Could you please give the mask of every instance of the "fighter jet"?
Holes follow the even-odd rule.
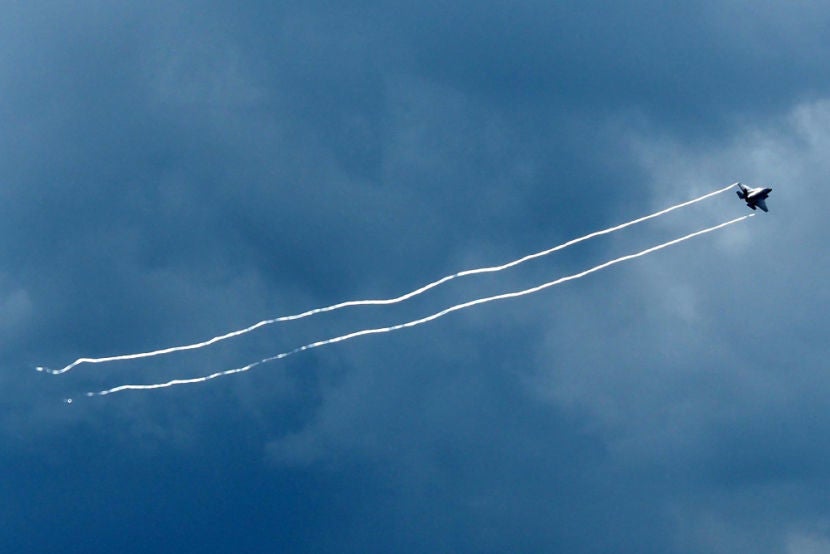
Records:
[[[773,189],[771,187],[761,188],[750,188],[737,181],[736,185],[740,188],[740,191],[736,191],[737,196],[741,199],[745,201],[747,206],[753,210],[760,208],[765,212],[769,212],[765,201]]]

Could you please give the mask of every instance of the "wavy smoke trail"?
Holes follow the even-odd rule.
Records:
[[[127,384],[95,392],[88,392],[86,396],[103,396],[130,390],[152,390],[201,383],[221,377],[246,372],[260,365],[285,358],[301,352],[353,339],[361,336],[386,333],[427,323],[454,312],[494,301],[515,298],[535,293],[566,282],[578,279],[625,261],[635,259],[688,240],[695,237],[712,232],[745,220],[756,214],[749,214],[683,236],[637,252],[619,257],[578,273],[547,282],[531,288],[477,299],[452,306],[422,318],[386,327],[365,329],[304,345],[282,353],[274,355],[241,367],[222,371],[199,377],[187,379],[176,379],[161,383],[149,384]],[[71,403],[71,399],[66,400]]]
[[[360,300],[348,301],[295,314],[264,320],[244,328],[223,334],[200,342],[143,352],[96,358],[80,358],[60,369],[52,369],[42,366],[36,367],[37,371],[46,372],[55,375],[63,374],[82,364],[97,364],[154,357],[181,351],[198,349],[251,332],[259,328],[272,324],[305,318],[316,314],[333,311],[354,306],[387,305],[403,302],[451,280],[472,275],[502,271],[516,266],[530,260],[542,257],[598,236],[612,233],[633,225],[664,215],[670,212],[702,201],[731,189],[734,184],[636,219],[573,239],[551,248],[525,256],[501,265],[465,270],[443,277],[405,294],[390,299]]]

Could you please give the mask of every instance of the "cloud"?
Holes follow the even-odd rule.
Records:
[[[24,335],[33,318],[33,307],[30,295],[25,288],[14,288],[9,290],[4,287],[0,291],[0,320],[0,345],[4,345],[4,349],[12,347],[15,341],[20,335]],[[0,278],[0,283],[4,282]]]
[[[706,2],[687,8],[643,0],[620,8],[592,2],[569,6],[531,1],[509,7],[469,2],[312,3],[152,3],[126,8],[93,2],[46,11],[15,4],[2,22],[0,176],[0,333],[5,401],[0,418],[10,446],[0,458],[9,505],[0,551],[46,551],[101,538],[102,543],[147,551],[201,543],[233,551],[412,551],[439,550],[677,552],[807,550],[822,547],[827,452],[815,437],[826,435],[824,362],[827,301],[823,188],[827,173],[826,9],[810,5]],[[500,263],[736,181],[774,185],[769,212],[723,232],[540,295],[450,316],[427,326],[323,349],[214,386],[65,404],[60,399],[114,380],[205,373],[357,328],[411,320],[473,296],[524,288],[744,213],[745,207],[727,196],[496,278],[459,283],[394,310],[361,310],[280,327],[200,356],[75,372],[65,380],[48,379],[28,366],[192,341],[260,320],[344,300],[399,294],[454,270]],[[50,521],[49,533],[31,523]]]
[[[828,425],[820,399],[830,385],[824,374],[825,347],[819,329],[826,327],[826,316],[822,309],[827,291],[818,285],[829,270],[814,254],[822,248],[826,225],[823,209],[807,199],[819,196],[827,169],[822,146],[827,142],[825,100],[798,105],[770,125],[749,125],[722,142],[703,147],[665,139],[637,142],[642,162],[649,168],[656,203],[668,202],[701,189],[702,183],[723,183],[735,179],[774,186],[769,217],[756,217],[745,226],[598,278],[569,293],[563,316],[551,315],[546,348],[540,352],[541,391],[557,405],[586,416],[588,426],[606,440],[615,463],[648,471],[653,479],[662,472],[679,480],[662,490],[696,522],[715,521],[723,533],[704,532],[713,537],[700,547],[710,551],[730,551],[729,545],[758,546],[757,521],[765,521],[764,535],[781,544],[794,521],[786,510],[799,512],[797,517],[813,521],[823,516],[801,491],[821,486],[827,476],[823,468],[830,452],[814,441]],[[674,233],[684,232],[696,218],[721,217],[745,209],[735,198],[720,198],[687,217],[666,218],[658,224]],[[654,232],[653,229],[637,229],[638,241]],[[725,497],[743,499],[739,505],[721,504]],[[606,287],[603,277],[614,279],[614,289]],[[812,301],[799,300],[806,289]],[[788,508],[770,509],[766,506],[787,504]]]
[[[830,551],[830,540],[827,535],[825,524],[822,531],[796,531],[791,533],[787,538],[785,550],[787,554],[820,554]]]

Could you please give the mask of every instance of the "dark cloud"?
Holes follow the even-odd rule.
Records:
[[[707,126],[732,122],[735,117],[759,116],[788,107],[794,99],[820,94],[828,86],[813,54],[824,50],[820,32],[828,16],[820,7],[763,5],[741,2],[709,2],[681,7],[646,0],[617,6],[601,2],[584,2],[577,6],[530,1],[517,5],[491,5],[476,9],[468,3],[420,3],[406,11],[413,54],[420,71],[473,93],[493,95],[501,103],[521,106],[531,103],[538,111],[545,103],[561,108],[600,111],[635,109],[660,118],[661,125]]]
[[[504,5],[437,1],[408,4],[315,1],[232,5],[220,2],[56,5],[49,11],[14,2],[0,26],[0,123],[0,370],[2,435],[0,551],[199,551],[498,552],[812,552],[827,546],[827,463],[824,371],[827,286],[822,203],[828,116],[823,31],[830,11],[814,5],[705,2],[684,8],[655,2]],[[634,229],[585,244],[508,273],[456,282],[399,307],[354,309],[270,328],[205,351],[112,366],[83,366],[60,378],[38,373],[32,367],[198,340],[267,318],[349,299],[394,296],[452,271],[502,262],[738,181],[774,184],[771,211],[723,231],[535,296],[476,308],[424,326],[302,353],[243,375],[196,386],[88,399],[82,393],[126,382],[150,382],[234,367],[328,336],[418,318],[461,300],[534,285],[744,213],[732,193]]]

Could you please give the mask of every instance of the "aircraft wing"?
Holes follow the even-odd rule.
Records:
[[[768,212],[768,209],[765,202],[765,199],[759,199],[755,201],[756,206],[763,210],[764,212]]]

